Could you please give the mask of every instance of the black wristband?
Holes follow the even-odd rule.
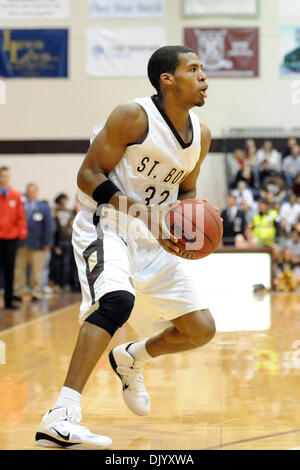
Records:
[[[92,195],[92,197],[98,204],[99,205],[103,204],[107,204],[115,193],[120,191],[116,186],[114,183],[109,180],[108,180],[97,186]]]

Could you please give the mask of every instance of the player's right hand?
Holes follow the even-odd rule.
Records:
[[[169,230],[166,223],[166,216],[169,211],[179,206],[180,202],[181,201],[177,201],[177,203],[164,205],[165,206],[156,206],[148,209],[148,228],[156,238],[162,247],[167,251],[172,254],[177,254],[180,250],[177,244],[178,240]]]

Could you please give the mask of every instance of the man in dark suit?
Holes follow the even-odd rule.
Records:
[[[227,208],[221,212],[221,216],[223,219],[223,239],[222,241],[225,246],[235,245],[235,239],[237,235],[244,235],[247,224],[246,225],[245,215],[242,210],[240,210],[236,203],[236,197],[233,195],[229,195],[227,201]]]
[[[45,253],[51,249],[53,222],[50,208],[47,202],[38,200],[38,188],[36,184],[30,183],[26,189],[26,194],[24,198],[24,204],[26,215],[28,230],[28,234],[23,243],[20,243],[16,261],[15,281],[14,288],[15,293],[14,300],[22,300],[22,296],[26,289],[26,281],[27,267],[30,266],[30,283],[32,296],[32,300],[35,301],[40,297],[42,292],[41,279],[41,275],[45,259]]]

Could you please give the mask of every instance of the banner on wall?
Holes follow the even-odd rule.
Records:
[[[258,16],[258,0],[213,0],[215,1],[207,0],[182,0],[182,8],[183,16]]]
[[[141,77],[147,75],[147,64],[150,57],[154,51],[165,44],[166,39],[165,28],[160,26],[144,26],[142,27],[127,27],[111,29],[105,29],[98,27],[87,28],[86,34],[87,46],[87,75],[97,77]]]
[[[291,18],[300,20],[300,1],[298,0],[278,0],[279,12],[279,17],[282,18]]]
[[[279,39],[280,49],[280,68],[282,77],[291,76],[300,76],[300,26],[281,26],[280,29]]]
[[[206,72],[209,77],[257,77],[259,73],[259,32],[258,28],[186,28],[184,31],[184,37],[185,45],[191,48],[197,52]]]
[[[39,19],[43,18],[50,19],[62,19],[70,17],[70,0],[4,0],[0,0],[0,18],[3,19]]]
[[[40,77],[68,77],[68,29],[6,29],[0,31],[0,76],[8,78],[19,77],[27,78]]]
[[[89,7],[89,17],[96,18],[130,18],[163,17],[165,14],[165,0],[93,0],[89,0],[88,9]]]

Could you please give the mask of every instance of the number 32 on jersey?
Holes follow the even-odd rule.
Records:
[[[145,156],[137,167],[137,172],[150,179],[154,180],[159,184],[166,184],[170,187],[172,185],[179,185],[181,181],[185,178],[188,173],[182,170],[180,170],[174,167],[166,169],[166,165],[164,165],[164,171],[162,171],[162,166],[158,160],[154,160],[149,157]],[[151,201],[156,195],[157,189],[154,185],[150,185],[145,191],[146,195],[145,200],[147,206],[150,205]],[[170,192],[167,188],[161,192],[160,197],[158,204],[162,204],[169,198]]]

